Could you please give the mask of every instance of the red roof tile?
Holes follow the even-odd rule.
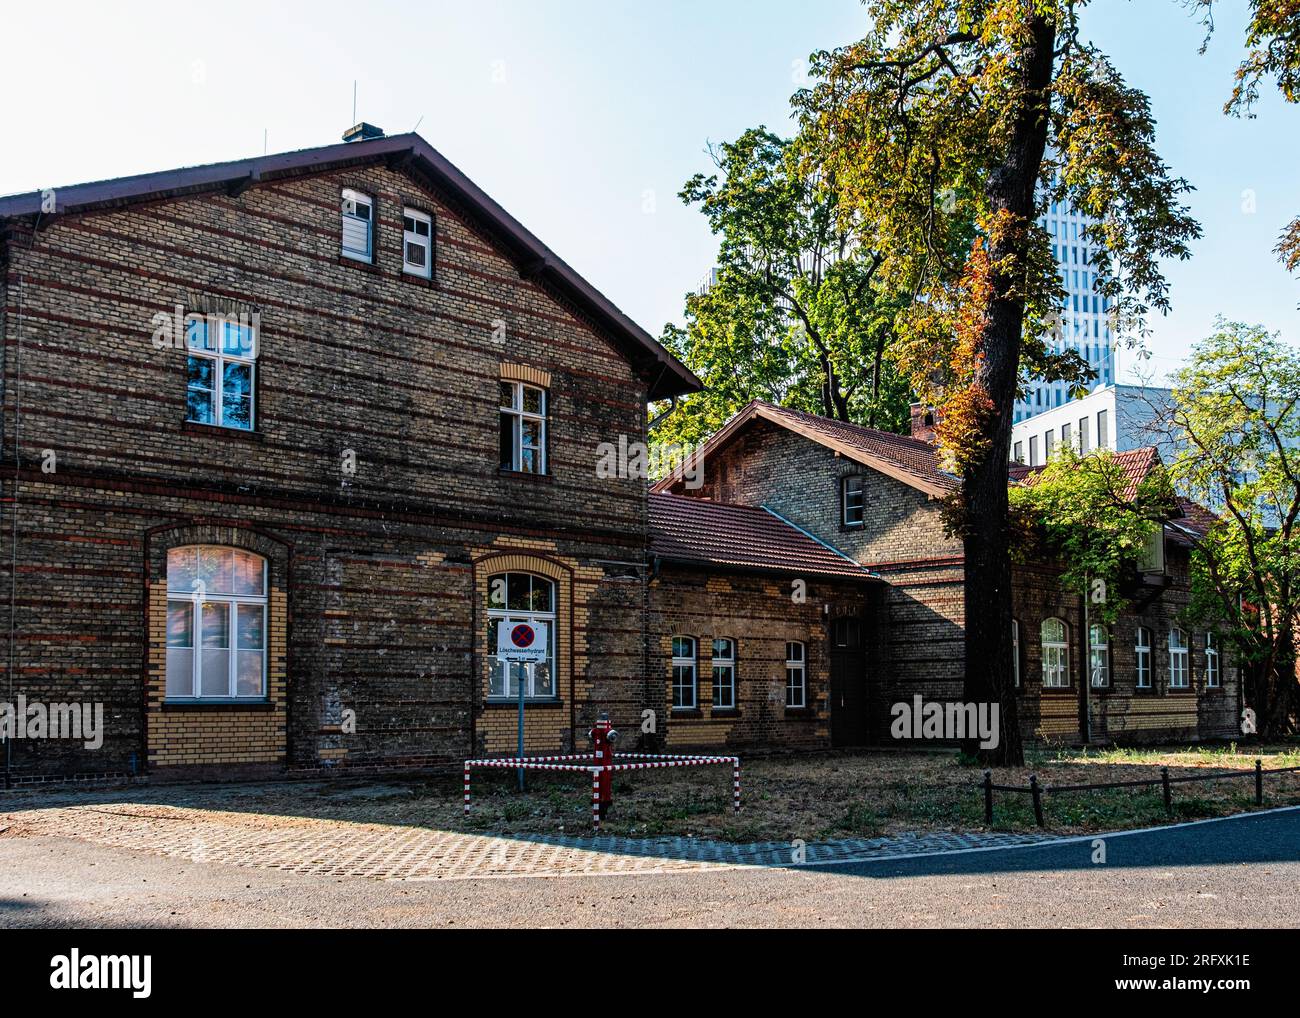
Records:
[[[834,549],[816,540],[772,512],[762,508],[719,503],[691,497],[653,492],[649,499],[650,553],[672,561],[767,572],[828,576],[859,580],[877,579],[874,574]]]
[[[1130,500],[1136,497],[1139,485],[1160,462],[1157,450],[1153,447],[1144,447],[1139,449],[1131,450],[1112,454],[1113,461],[1120,467],[1124,480],[1123,497]],[[1044,468],[1042,465],[1031,467],[1018,463],[1011,463],[1008,468],[1009,480],[1015,483],[1033,484]]]

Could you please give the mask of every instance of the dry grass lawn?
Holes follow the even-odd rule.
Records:
[[[743,760],[743,811],[738,817],[730,810],[730,771],[721,767],[635,772],[616,777],[614,808],[603,827],[606,833],[640,837],[678,835],[741,841],[873,837],[905,832],[985,830],[980,768],[963,764],[956,754],[880,752]],[[1044,786],[1158,778],[1161,766],[1169,766],[1171,777],[1229,770],[1251,771],[1258,756],[1267,768],[1300,766],[1300,744],[1274,746],[1035,751],[1024,768],[994,770],[994,783],[1025,786],[1033,772]],[[1044,797],[1047,829],[1061,834],[1146,826],[1255,809],[1253,776],[1230,780],[1173,785],[1173,816],[1166,815],[1160,788],[1061,793]],[[583,833],[589,828],[589,803],[584,775],[532,778],[528,794],[519,795],[512,773],[476,772],[474,807],[467,826],[484,832]],[[996,793],[994,830],[1029,831],[1036,830],[1029,795]],[[1300,804],[1300,772],[1265,776],[1265,806]],[[436,784],[415,793],[436,798],[446,793]]]

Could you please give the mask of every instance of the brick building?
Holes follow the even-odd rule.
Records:
[[[956,479],[939,468],[927,419],[914,413],[912,437],[893,435],[755,401],[720,429],[700,450],[704,483],[694,492],[687,491],[679,478],[665,478],[653,490],[766,509],[878,575],[878,609],[861,615],[869,743],[889,743],[890,706],[919,694],[931,701],[962,699],[965,569],[961,541],[944,535],[938,501],[955,487]],[[1156,569],[1133,579],[1133,609],[1109,629],[1093,621],[1085,660],[1083,599],[1062,589],[1058,569],[1051,562],[1013,569],[1014,640],[1023,734],[1027,739],[1062,742],[1128,742],[1225,738],[1236,734],[1241,707],[1239,675],[1214,633],[1188,631],[1180,616],[1189,599],[1187,532],[1206,523],[1199,508],[1184,503],[1184,515],[1165,526]],[[1160,461],[1154,449],[1140,449],[1118,455],[1133,488]]]
[[[525,684],[529,752],[579,746],[598,708],[654,744],[801,748],[879,742],[892,700],[915,689],[937,699],[961,692],[961,546],[942,537],[935,500],[950,487],[927,444],[754,404],[709,443],[704,491],[648,493],[643,478],[599,475],[601,443],[645,441],[647,403],[698,389],[697,378],[418,136],[356,130],[347,144],[0,198],[0,505],[0,565],[7,604],[0,702],[103,704],[103,745],[91,750],[74,739],[8,739],[6,781],[98,774],[237,776],[329,767],[414,766],[513,750],[517,685]],[[1095,698],[1094,738],[1228,734],[1237,688],[1226,666],[1215,690],[1161,688],[1168,647],[1152,643],[1150,691],[1133,689],[1130,633],[1112,637],[1113,686]],[[1072,687],[1042,692],[1038,640],[1021,640],[1027,712],[1038,735],[1071,740]],[[548,662],[529,668],[495,661],[495,630],[503,619],[531,619],[550,633]],[[1078,609],[1045,575],[1016,587],[1024,626],[1055,617],[1077,641]],[[1176,581],[1147,607],[1150,633],[1163,633],[1180,589]],[[1204,641],[1192,644],[1188,674],[1204,684]],[[1076,685],[1076,654],[1063,672]]]

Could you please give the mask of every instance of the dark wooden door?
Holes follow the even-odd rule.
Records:
[[[840,618],[832,621],[829,652],[830,668],[830,701],[832,743],[835,748],[866,745],[869,737],[868,708],[866,689],[865,661],[861,641],[861,628],[858,618]]]

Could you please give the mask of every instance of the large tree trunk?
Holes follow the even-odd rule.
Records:
[[[1027,231],[1035,210],[1035,191],[1046,145],[1049,90],[1052,78],[1055,25],[1041,18],[1032,18],[1018,57],[1022,99],[1003,164],[991,173],[987,188],[991,214],[1009,213],[1010,228],[989,239],[992,297],[980,339],[982,356],[974,380],[988,395],[993,406],[985,435],[990,439],[981,456],[964,471],[961,492],[964,510],[965,590],[965,696],[968,702],[1000,704],[1000,745],[990,750],[979,750],[978,740],[967,740],[963,749],[991,764],[1020,765],[1023,759],[1012,664],[1012,617],[1007,465],[1024,314],[1021,279],[1026,261]]]

